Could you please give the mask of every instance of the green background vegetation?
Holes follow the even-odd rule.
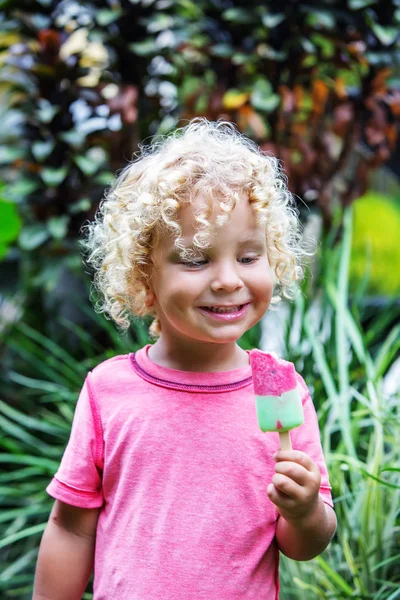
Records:
[[[53,501],[43,491],[57,467],[67,442],[77,396],[87,371],[109,356],[136,350],[148,341],[147,324],[134,320],[128,336],[120,337],[112,324],[94,312],[89,300],[90,273],[78,250],[81,224],[92,218],[106,188],[148,135],[167,133],[196,115],[231,120],[264,149],[282,160],[304,224],[317,240],[318,250],[301,293],[283,320],[285,358],[292,360],[310,387],[319,418],[324,449],[330,471],[339,529],[329,549],[310,563],[281,562],[282,599],[346,598],[393,600],[400,597],[400,532],[399,379],[398,375],[400,306],[399,193],[397,178],[389,190],[378,182],[388,178],[386,162],[397,151],[400,98],[398,73],[400,1],[363,0],[260,2],[137,0],[73,2],[3,0],[0,4],[0,345],[2,363],[0,409],[0,591],[3,598],[30,599],[38,545]],[[260,344],[261,328],[257,326],[240,341],[246,349]],[[381,180],[371,177],[381,167]]]

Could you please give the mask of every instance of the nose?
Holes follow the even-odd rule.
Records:
[[[241,278],[238,270],[239,266],[237,262],[225,261],[216,265],[213,271],[210,287],[213,292],[222,291],[234,291],[244,287],[244,283]]]

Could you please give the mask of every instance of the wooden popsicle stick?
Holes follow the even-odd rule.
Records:
[[[290,437],[290,433],[291,432],[287,431],[285,432],[279,433],[280,445],[280,449],[283,450],[291,450],[292,448]]]

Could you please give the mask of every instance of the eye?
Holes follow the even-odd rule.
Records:
[[[244,264],[250,264],[257,260],[257,257],[244,257],[240,259],[240,263],[241,262]]]
[[[208,262],[205,260],[200,260],[196,261],[181,261],[181,264],[189,268],[198,268],[203,266]]]

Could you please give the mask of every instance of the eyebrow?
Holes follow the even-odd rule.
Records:
[[[257,237],[252,238],[238,239],[238,244],[239,246],[243,246],[249,244],[254,244],[263,245],[265,242],[265,238]],[[192,243],[191,243],[184,247],[187,249],[199,249]]]
[[[261,250],[266,247],[266,241],[264,238],[260,238],[249,238],[243,239],[238,241],[238,247],[243,248],[241,247],[251,246],[254,248]],[[205,248],[203,251],[195,246],[194,244],[190,244],[185,247],[186,250],[197,252],[199,255],[210,250],[210,248]],[[170,253],[170,255],[179,255],[179,250],[173,249]]]
[[[247,246],[252,246],[258,249],[264,249],[266,246],[266,238],[257,236],[253,238],[252,237],[240,239],[238,241],[238,246],[241,248]],[[186,250],[197,252],[200,255],[211,248],[205,248],[203,251],[195,246],[192,242],[185,247]],[[180,256],[180,251],[173,246],[167,253],[169,257],[175,257]]]
[[[241,246],[251,245],[264,247],[265,243],[265,239],[263,238],[257,237],[255,238],[248,238],[241,240],[239,240],[238,245]]]

